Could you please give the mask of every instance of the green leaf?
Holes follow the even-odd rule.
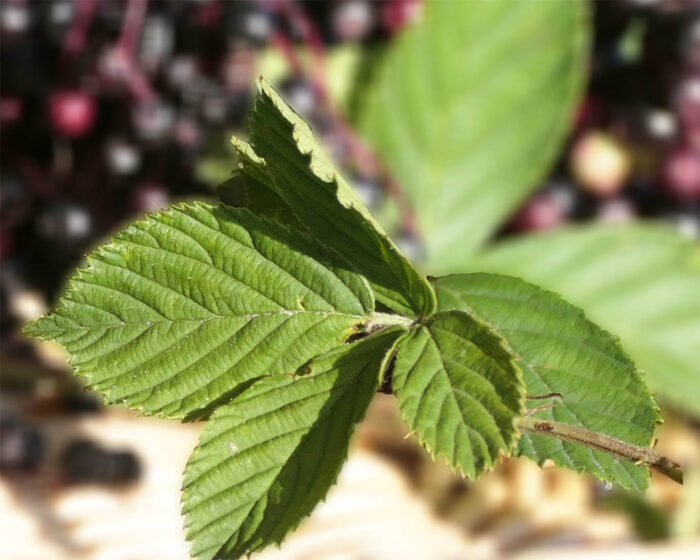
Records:
[[[600,226],[584,228],[570,228],[546,234],[526,237],[498,244],[472,261],[469,266],[472,271],[490,271],[515,275],[562,294],[568,300],[584,309],[592,320],[619,336],[623,347],[646,374],[649,385],[662,399],[700,417],[700,368],[697,357],[700,340],[700,244],[659,225],[644,224],[632,226]]]
[[[374,305],[371,291],[363,277],[348,271],[341,257],[291,230],[242,210],[203,204],[181,205],[136,222],[88,257],[88,266],[75,274],[59,308],[26,328],[26,334],[56,341],[68,349],[74,369],[111,402],[122,401],[147,413],[178,417],[199,417],[240,390],[240,385],[261,376],[293,372],[311,358],[341,343],[369,318]]]
[[[514,2],[510,0],[491,0],[487,2],[427,2],[423,21],[405,33],[387,56],[384,66],[368,97],[361,128],[401,184],[414,207],[426,245],[429,269],[435,272],[459,272],[468,257],[538,185],[558,153],[581,88],[587,60],[589,13],[583,1]]]
[[[241,172],[256,179],[260,185],[272,190],[289,205],[299,220],[315,236],[344,256],[366,277],[374,290],[378,301],[396,312],[412,316],[431,314],[435,307],[435,296],[427,280],[419,275],[375,221],[315,142],[310,128],[262,79],[251,120],[251,145],[234,137],[233,142],[238,153]]]
[[[652,443],[655,426],[660,420],[656,406],[641,376],[613,336],[586,319],[582,311],[552,293],[513,277],[490,274],[464,274],[440,278],[434,281],[440,308],[444,310],[459,309],[474,313],[492,325],[521,357],[528,396],[538,396],[559,393],[561,397],[530,401],[531,408],[551,404],[552,408],[539,411],[534,416],[583,427],[633,444],[647,447]],[[615,482],[626,488],[642,489],[648,485],[648,469],[575,443],[561,441],[550,436],[523,434],[517,451],[541,463],[549,458],[560,466],[591,472],[603,480]]]
[[[185,471],[183,509],[187,519],[187,538],[193,542],[192,555],[201,559],[236,558],[273,543],[279,543],[325,496],[329,488],[335,481],[347,454],[349,439],[377,390],[379,382],[396,340],[405,331],[395,327],[357,342],[339,347],[311,362],[305,375],[277,375],[259,381],[213,414]]]
[[[224,204],[238,208],[246,208],[256,215],[265,217],[302,231],[306,229],[286,202],[273,190],[267,187],[264,182],[250,175],[236,174],[216,188],[220,199]]]
[[[443,456],[451,467],[460,471],[473,479],[495,464],[500,454],[509,454],[515,444],[518,432],[516,424],[524,409],[524,384],[513,354],[503,340],[492,329],[479,319],[461,310],[436,314],[427,323],[411,333],[400,342],[393,375],[393,389],[399,400],[402,414],[410,429],[417,434],[422,443],[435,457]]]

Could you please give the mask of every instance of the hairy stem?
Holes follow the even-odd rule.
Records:
[[[553,421],[527,417],[523,417],[519,423],[520,430],[542,435],[549,435],[564,440],[583,444],[587,446],[610,454],[654,469],[681,484],[683,483],[683,473],[679,465],[670,459],[659,454],[651,448],[646,448],[627,443],[603,434],[580,427]]]
[[[408,328],[414,324],[415,320],[401,315],[385,313],[373,313],[369,320],[365,324],[365,329],[367,333],[372,333],[381,329],[396,325],[400,325]]]

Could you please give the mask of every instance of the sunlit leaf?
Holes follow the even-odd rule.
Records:
[[[182,205],[136,222],[88,257],[88,266],[75,274],[57,310],[27,327],[27,334],[60,342],[70,354],[72,367],[111,402],[122,402],[148,413],[179,417],[203,414],[236,391],[240,385],[261,376],[291,372],[315,356],[339,344],[368,319],[373,307],[372,294],[364,278],[343,268],[342,258],[288,229],[256,217],[246,210],[197,204]]]
[[[311,362],[303,375],[277,375],[261,380],[216,411],[210,420],[186,468],[184,484],[183,510],[187,520],[187,537],[193,542],[192,553],[199,559],[236,558],[272,543],[277,543],[307,515],[325,495],[334,482],[347,455],[348,443],[356,424],[363,416],[378,387],[380,378],[393,345],[403,330],[394,328],[349,345],[342,346]]]
[[[412,316],[428,314],[434,310],[435,297],[429,284],[409,263],[375,221],[317,144],[309,127],[262,79],[251,120],[251,144],[234,137],[242,174],[255,178],[260,187],[272,190],[289,206],[302,224],[315,236],[348,259],[369,281],[379,302],[396,312]]]
[[[493,326],[520,357],[528,394],[532,397],[550,396],[528,401],[530,408],[540,408],[533,417],[547,419],[585,428],[626,442],[645,447],[652,444],[655,426],[660,420],[657,408],[640,374],[620,347],[617,339],[588,320],[581,310],[563,300],[558,296],[514,277],[479,273],[447,276],[434,281],[441,310],[460,309],[474,313]],[[541,463],[548,459],[561,466],[592,473],[603,480],[617,483],[626,488],[644,489],[648,483],[648,469],[582,445],[545,436],[524,433],[517,451]]]
[[[515,363],[515,356],[500,337],[485,323],[466,312],[452,311],[436,315],[400,342],[393,377],[393,387],[399,401],[403,416],[412,432],[416,433],[423,444],[434,456],[443,456],[451,467],[473,478],[494,465],[500,454],[508,455],[516,442],[518,432],[515,424],[523,411],[525,390],[520,370]]]

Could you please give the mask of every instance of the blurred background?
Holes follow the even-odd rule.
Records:
[[[531,77],[540,81],[535,99],[555,107],[546,142],[520,135],[544,154],[497,166],[516,179],[481,181],[469,176],[425,187],[413,185],[396,152],[409,131],[391,137],[390,112],[403,110],[407,120],[421,117],[421,97],[382,103],[381,91],[405,91],[398,75],[410,40],[420,41],[421,25],[442,38],[438,18],[428,18],[432,3],[418,0],[33,0],[0,1],[0,311],[0,559],[187,559],[179,512],[181,473],[202,426],[143,418],[118,407],[106,408],[72,376],[59,347],[22,338],[20,327],[48,310],[87,251],[130,219],[184,199],[216,199],[215,187],[229,177],[236,164],[228,138],[243,135],[257,75],[264,75],[306,120],[363,200],[426,272],[473,268],[517,274],[559,291],[616,334],[647,375],[667,418],[659,433],[659,449],[685,466],[687,483],[682,487],[656,475],[645,495],[606,486],[587,476],[522,460],[508,460],[476,483],[462,480],[408,439],[392,397],[378,395],[356,437],[350,459],[329,498],[281,547],[258,555],[270,559],[503,558],[699,558],[700,549],[700,263],[700,4],[694,0],[626,0],[593,2],[576,49],[591,56]],[[476,103],[446,117],[442,98],[425,108],[428,119],[444,120],[456,132],[442,142],[450,143],[477,120],[484,149],[465,152],[458,163],[482,171],[503,155],[526,149],[501,131],[517,127],[536,104],[509,107],[506,95],[496,117]],[[518,51],[555,50],[555,39],[525,44],[512,29],[517,14],[498,26],[474,30],[503,44],[485,70],[517,76]],[[421,50],[458,73],[468,67],[469,45],[454,44],[447,54]],[[421,150],[410,157],[414,178],[431,166],[436,139],[428,134],[415,141]],[[463,255],[434,231],[452,219],[459,234],[480,240]],[[433,80],[429,64],[415,65],[410,82],[419,91]],[[561,83],[579,83],[580,93],[556,105]],[[547,25],[534,19],[526,32],[547,39]],[[484,1],[460,0],[478,12]],[[480,79],[474,76],[467,89],[478,93]]]

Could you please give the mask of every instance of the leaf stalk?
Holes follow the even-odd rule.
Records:
[[[365,329],[367,333],[372,333],[382,329],[397,325],[409,328],[414,325],[415,320],[401,315],[375,312],[365,324]]]

